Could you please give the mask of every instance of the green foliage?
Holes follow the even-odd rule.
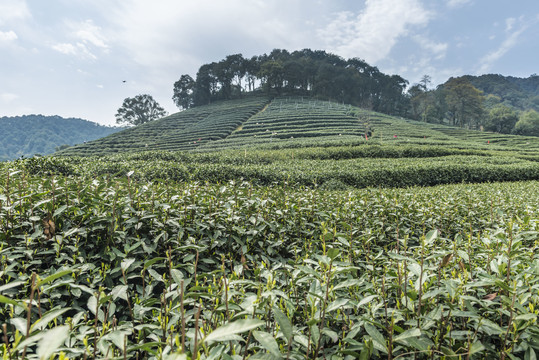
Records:
[[[465,76],[475,87],[487,94],[491,94],[499,99],[500,103],[514,109],[523,111],[533,109],[539,112],[539,102],[537,101],[539,94],[539,76],[534,74],[526,78],[520,78],[509,76],[504,76],[496,74],[488,74],[479,76]]]
[[[195,83],[193,79],[188,75],[182,75],[178,81],[174,83],[173,94],[172,98],[174,102],[179,109],[187,109],[193,106],[193,95]]]
[[[449,117],[452,125],[471,128],[479,128],[484,110],[483,104],[484,98],[481,91],[476,88],[464,77],[458,78],[450,78],[443,86]]]
[[[3,135],[0,139],[0,161],[11,160],[22,157],[30,157],[37,153],[44,155],[50,154],[57,150],[56,147],[68,146],[97,139],[119,131],[124,129],[119,127],[107,127],[86,120],[71,118],[66,119],[58,116],[26,115],[25,116],[5,117],[0,117],[0,126]]]
[[[488,116],[484,124],[484,129],[488,131],[492,131],[500,133],[510,134],[515,126],[518,120],[518,113],[510,108],[506,106],[502,105],[497,105],[489,110]],[[528,135],[527,133],[522,135]]]
[[[142,94],[134,97],[124,99],[122,106],[117,111],[115,117],[118,124],[140,125],[160,118],[166,116],[166,111],[155,101],[151,95],[146,94]]]
[[[304,49],[290,53],[286,50],[275,49],[270,53],[246,59],[240,54],[230,55],[220,61],[202,65],[198,70],[191,98],[195,106],[207,105],[215,100],[241,98],[247,92],[263,92],[269,95],[296,94],[329,99],[340,102],[363,106],[369,105],[374,110],[390,114],[403,115],[407,112],[407,100],[403,92],[409,82],[399,76],[383,74],[376,68],[357,58],[346,60],[336,55],[319,50]],[[242,78],[247,81],[246,87],[242,88]],[[255,88],[256,79],[260,84],[260,88]],[[235,78],[237,84],[232,84]],[[181,79],[175,84],[182,83]]]
[[[530,110],[521,114],[521,115],[517,123],[516,123],[513,131],[515,134],[533,136],[539,136],[539,113],[534,110]]]
[[[34,175],[25,170],[25,162],[2,164],[0,176],[0,315],[7,344],[0,348],[0,355],[7,358],[48,358],[53,355],[72,358],[227,359],[231,356],[250,358],[367,358],[465,356],[476,353],[489,358],[533,356],[537,350],[538,269],[539,191],[537,182],[500,183],[399,189],[370,189],[340,192],[310,190],[281,183],[259,188],[248,182],[202,183],[147,182],[137,180],[134,172],[115,178],[91,174],[80,176]]]

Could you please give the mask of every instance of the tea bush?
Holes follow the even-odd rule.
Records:
[[[262,187],[249,182],[151,182],[135,176],[139,167],[116,177],[95,175],[86,162],[73,159],[72,169],[82,175],[52,175],[26,168],[26,162],[4,164],[0,174],[0,314],[3,344],[0,353],[5,358],[150,358],[154,359],[317,358],[345,359],[360,358],[534,358],[539,349],[537,317],[539,302],[538,212],[539,190],[537,182],[447,185],[429,188],[417,187],[326,192],[282,181]],[[492,158],[491,167],[511,165]],[[166,171],[164,157],[156,167]]]

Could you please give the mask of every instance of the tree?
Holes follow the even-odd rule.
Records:
[[[167,115],[166,111],[155,101],[151,95],[145,94],[135,96],[134,98],[126,98],[121,106],[117,111],[116,116],[116,123],[121,124],[129,124],[137,126],[157,119]]]
[[[174,83],[173,94],[172,98],[174,102],[179,109],[187,109],[193,106],[194,102],[193,94],[195,86],[195,82],[191,76],[187,75],[182,75],[178,81]]]
[[[259,76],[263,82],[263,86],[265,86],[268,93],[269,93],[271,89],[276,89],[278,94],[280,94],[280,91],[283,86],[284,78],[284,68],[282,62],[275,60],[270,60],[263,63],[260,69]]]
[[[515,134],[522,135],[539,136],[539,113],[534,110],[529,110],[523,113],[522,113],[519,120],[515,125],[513,132]]]
[[[510,108],[506,106],[502,105],[497,105],[489,111],[488,115],[485,122],[484,127],[485,130],[490,131],[507,134],[511,133],[515,125],[519,119],[517,112]]]
[[[475,127],[480,124],[481,119],[484,112],[484,105],[483,107],[484,98],[481,91],[474,87],[466,78],[461,77],[459,78],[451,78],[443,85],[445,92],[445,99],[447,106],[449,117],[453,125],[457,125],[463,128],[466,124],[469,128]]]

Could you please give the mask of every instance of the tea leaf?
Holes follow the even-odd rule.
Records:
[[[222,339],[227,339],[231,335],[233,335],[249,331],[263,325],[264,323],[263,321],[255,319],[247,319],[243,320],[236,320],[238,321],[228,323],[214,330],[203,339],[204,342],[208,342],[222,341]]]

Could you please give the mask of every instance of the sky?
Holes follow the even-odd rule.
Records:
[[[387,74],[398,74],[414,85],[425,75],[431,76],[433,88],[453,76],[494,73],[509,76],[526,77],[539,72],[539,0],[185,0],[0,0],[0,117],[33,114],[56,115],[81,118],[111,126],[115,125],[115,114],[125,98],[150,93],[170,114],[178,111],[172,100],[173,85],[183,73],[195,77],[200,65],[222,60],[228,55],[241,53],[245,58],[269,53],[274,49],[299,50],[307,48],[326,51],[346,58],[360,58]]]

